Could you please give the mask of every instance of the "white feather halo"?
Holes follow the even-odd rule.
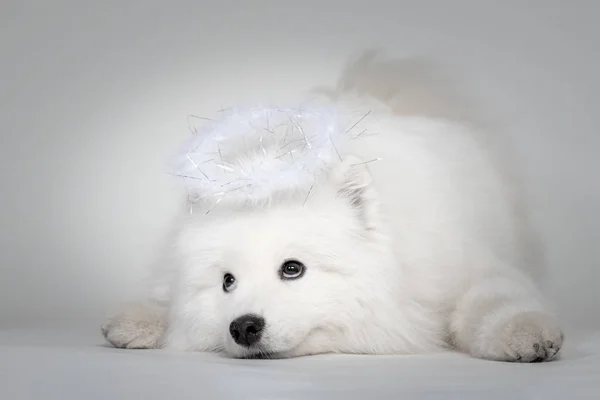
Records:
[[[191,127],[194,134],[173,158],[172,174],[181,177],[187,186],[190,201],[211,200],[218,202],[224,199],[256,203],[268,201],[277,193],[296,191],[310,191],[321,175],[342,159],[340,152],[350,138],[348,132],[349,120],[346,114],[333,107],[304,105],[296,107],[281,107],[265,106],[237,107],[221,110],[215,119],[206,119],[201,127]]]

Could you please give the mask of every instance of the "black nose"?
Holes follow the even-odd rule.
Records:
[[[255,344],[260,340],[265,323],[264,319],[258,315],[247,314],[235,319],[230,325],[229,330],[232,337],[236,343],[242,346],[249,347]]]

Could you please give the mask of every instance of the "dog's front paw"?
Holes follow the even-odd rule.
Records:
[[[508,361],[521,362],[539,362],[550,361],[556,357],[563,344],[564,339],[564,335],[555,318],[550,315],[539,312],[524,312],[514,316],[500,326],[496,332],[494,339],[494,347],[497,352],[497,359]]]
[[[101,332],[109,343],[118,348],[137,349],[151,349],[161,347],[166,329],[166,313],[164,309],[152,305],[144,304],[134,304],[126,307],[118,313],[111,317],[101,328]]]

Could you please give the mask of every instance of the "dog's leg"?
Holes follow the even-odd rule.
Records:
[[[119,348],[136,349],[153,349],[162,347],[165,333],[167,329],[167,312],[166,308],[150,301],[146,303],[136,303],[125,306],[121,311],[109,318],[107,322],[100,328],[107,341],[115,347]]]
[[[458,349],[475,357],[493,360],[524,362],[533,362],[548,361],[555,358],[563,343],[564,336],[555,317],[544,309],[536,288],[526,278],[516,271],[502,271],[492,275],[483,277],[468,285],[464,293],[459,296],[457,305],[450,318],[451,343]]]

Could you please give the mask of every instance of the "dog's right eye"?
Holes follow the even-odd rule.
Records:
[[[232,274],[228,273],[226,273],[223,278],[223,283],[222,287],[224,292],[229,292],[233,290],[234,290],[237,285],[237,282],[235,278]]]
[[[280,278],[283,280],[294,280],[302,277],[305,271],[305,266],[301,262],[294,260],[288,260],[283,263],[280,269]]]

